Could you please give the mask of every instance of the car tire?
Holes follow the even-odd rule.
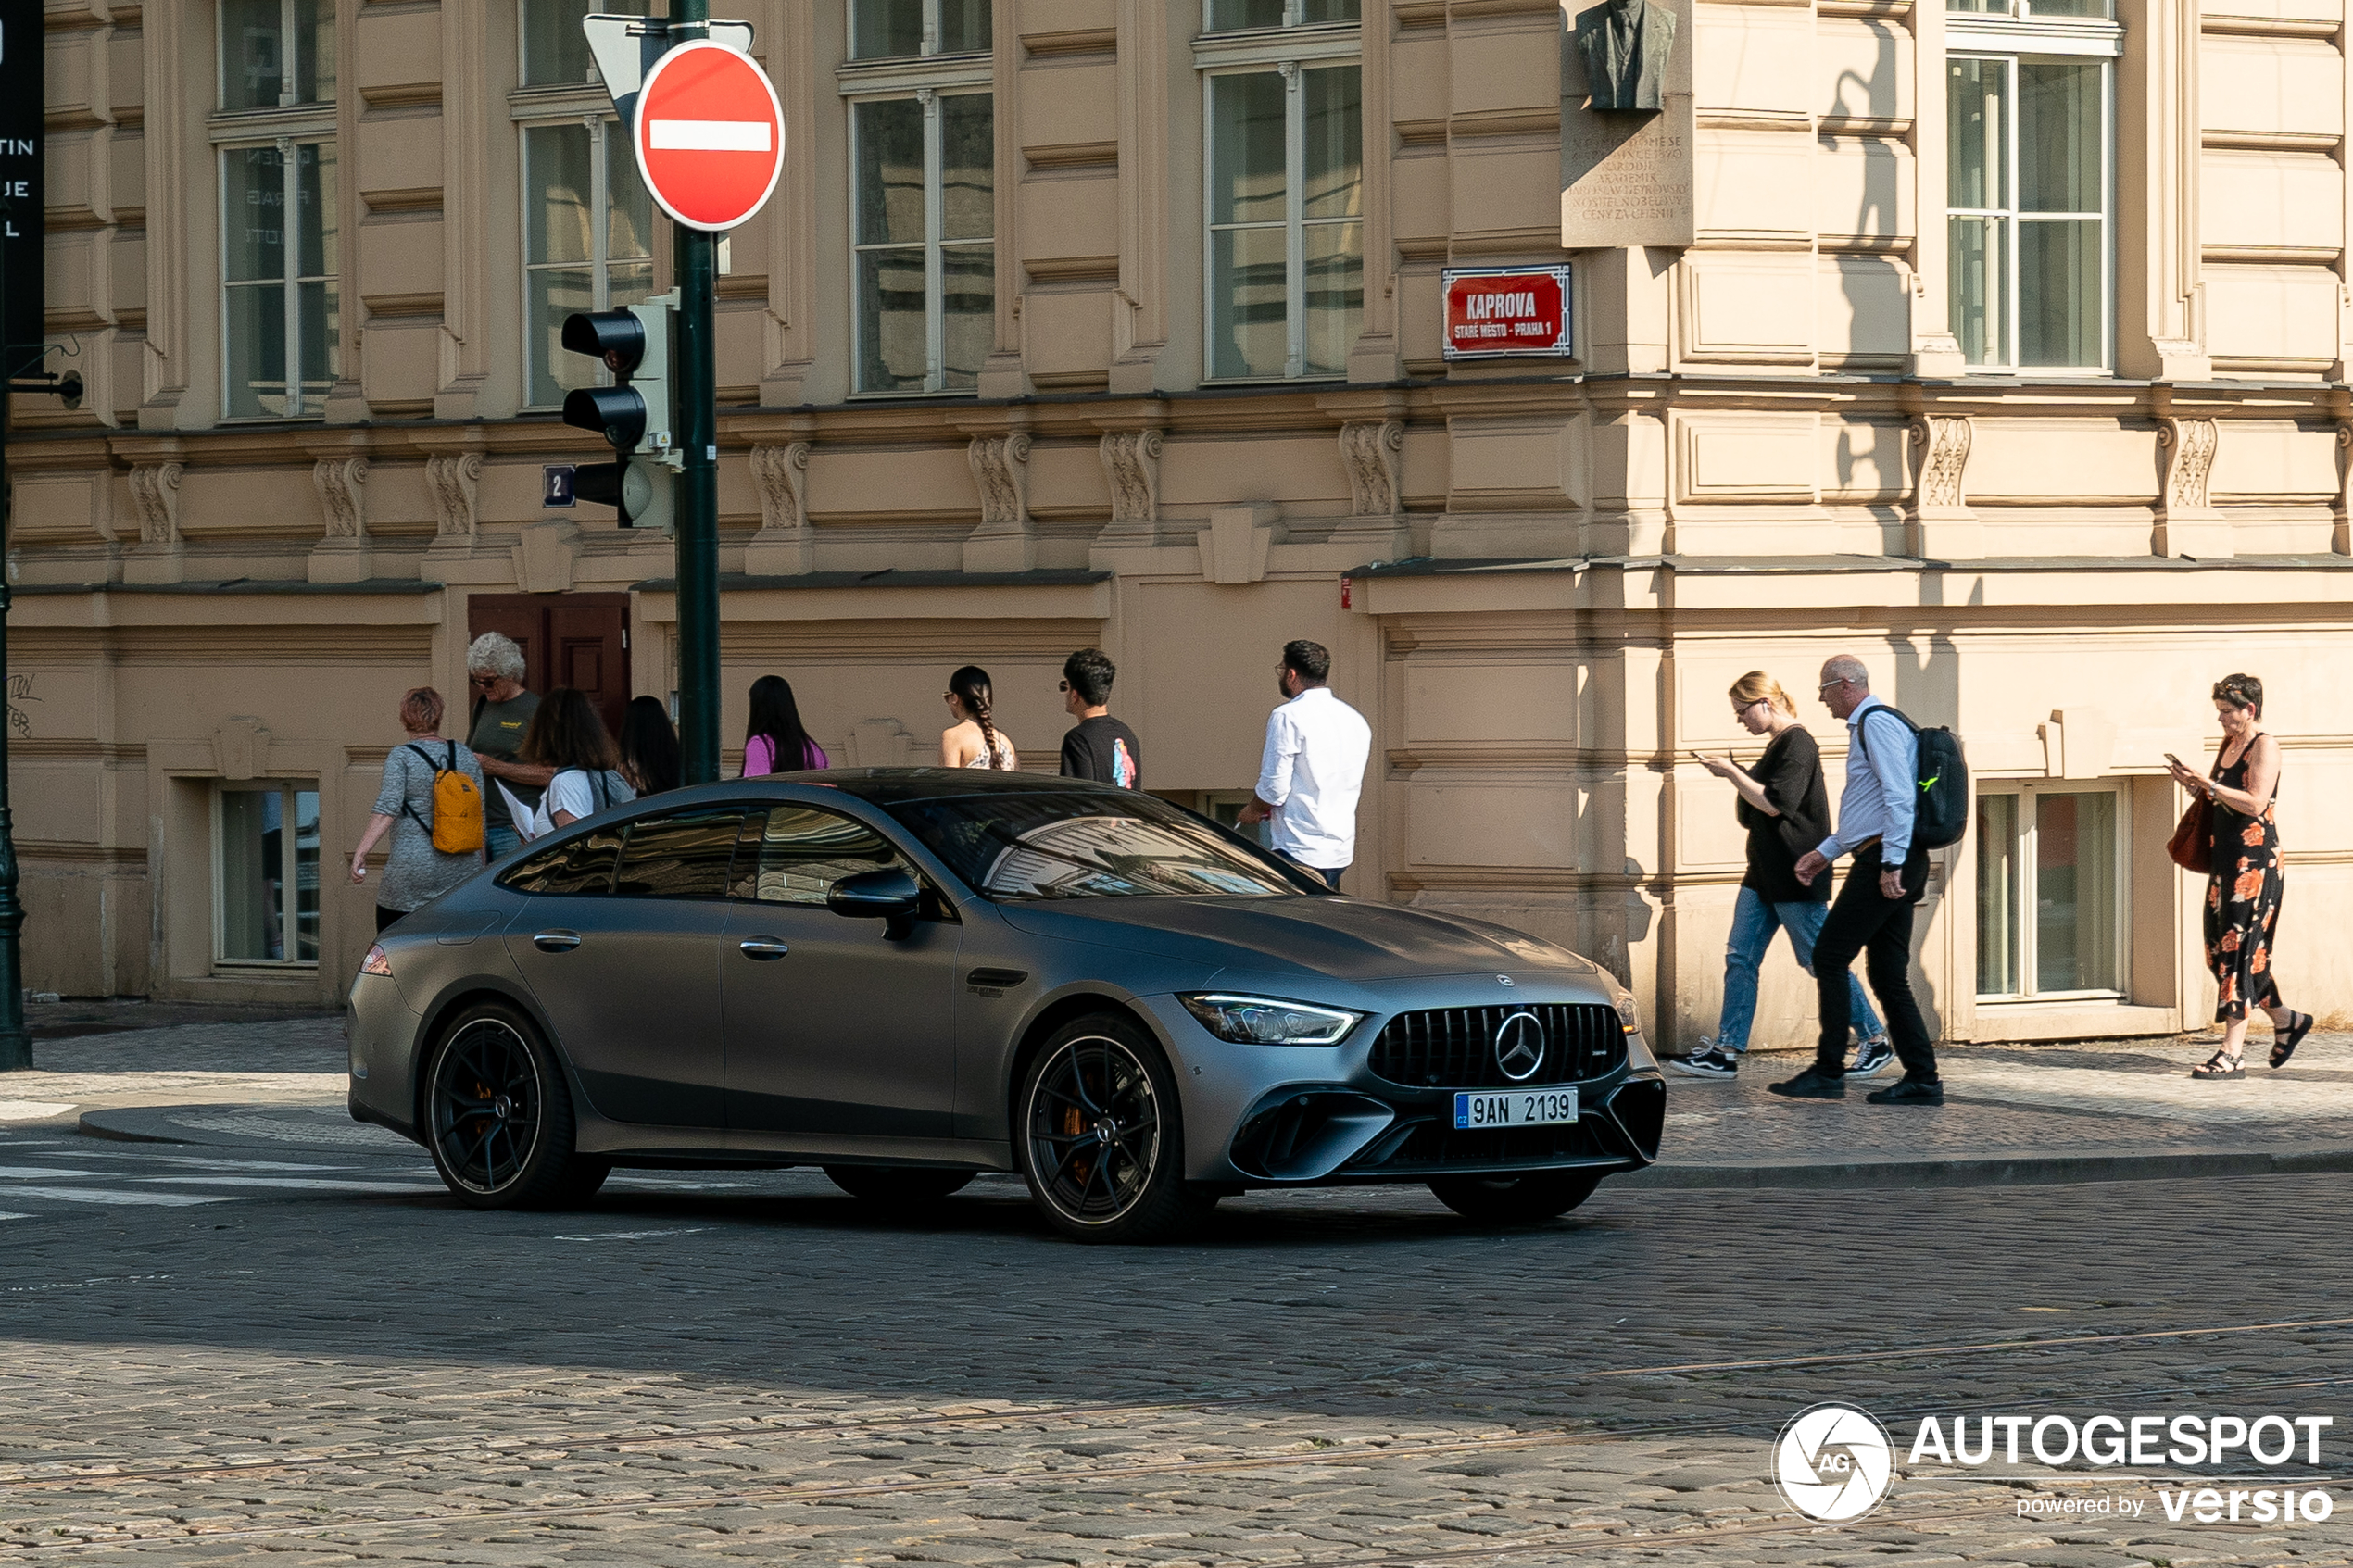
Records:
[[[963,1189],[974,1180],[976,1172],[937,1168],[841,1165],[823,1167],[826,1177],[844,1192],[862,1200],[886,1207],[915,1207],[942,1199]]]
[[[540,1209],[585,1202],[610,1171],[608,1163],[582,1159],[574,1150],[576,1123],[561,1064],[532,1022],[518,1008],[491,1000],[465,1008],[443,1029],[429,1060],[422,1107],[425,1141],[440,1176],[459,1203],[480,1210]]]
[[[1034,1203],[1051,1226],[1065,1236],[1090,1243],[1143,1245],[1175,1239],[1195,1226],[1216,1203],[1216,1196],[1182,1180],[1184,1142],[1175,1079],[1159,1047],[1137,1023],[1121,1014],[1102,1013],[1076,1019],[1057,1030],[1036,1055],[1023,1077],[1015,1114],[1016,1152]]]
[[[1434,1179],[1428,1184],[1434,1196],[1458,1214],[1479,1223],[1502,1224],[1529,1223],[1550,1220],[1578,1208],[1598,1188],[1602,1173],[1573,1171],[1534,1173],[1512,1177],[1455,1176]]]

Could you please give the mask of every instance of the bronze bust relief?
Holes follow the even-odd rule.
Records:
[[[1676,14],[1648,0],[1608,0],[1576,15],[1576,44],[1586,66],[1590,109],[1655,111],[1664,108],[1662,93],[1677,27]]]

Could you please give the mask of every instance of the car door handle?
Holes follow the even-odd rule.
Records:
[[[553,953],[568,952],[581,945],[582,937],[575,932],[559,929],[536,933],[532,939],[535,945],[543,951]]]
[[[746,939],[739,944],[740,950],[754,960],[768,961],[782,958],[788,952],[788,947],[784,941],[772,937],[761,936]]]

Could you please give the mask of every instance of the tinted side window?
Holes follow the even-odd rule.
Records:
[[[728,891],[730,868],[745,813],[737,808],[638,820],[630,824],[613,888],[617,895],[655,897],[724,897]]]
[[[823,905],[832,885],[843,877],[880,869],[913,870],[876,830],[838,813],[796,805],[772,807],[763,822],[755,822],[752,829],[758,833],[757,858],[752,857],[752,833],[746,833],[746,853],[737,859],[734,896],[766,902]]]
[[[519,892],[551,895],[603,895],[610,892],[623,835],[619,828],[600,828],[529,857],[503,876],[500,884]]]

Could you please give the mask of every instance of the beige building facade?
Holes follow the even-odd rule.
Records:
[[[1280,644],[1316,637],[1377,734],[1350,892],[1478,915],[1563,939],[1621,973],[1675,1047],[1712,1028],[1743,845],[1728,790],[1691,761],[1693,747],[1754,755],[1723,695],[1750,668],[1778,674],[1841,772],[1844,734],[1810,696],[1824,656],[1857,652],[1892,701],[1963,734],[1982,793],[1969,839],[1941,856],[1918,954],[1933,1022],[1957,1041],[2162,1033],[2211,1016],[2194,884],[2163,853],[2180,802],[2162,757],[2211,757],[2210,682],[2258,673],[2288,758],[2281,808],[2289,886],[2277,961],[2295,1006],[2353,1012],[2353,822],[2327,807],[2353,785],[2345,16],[2339,0],[1679,1],[1655,157],[1624,200],[1635,246],[1602,243],[1574,11],[1544,0],[739,0],[785,107],[788,161],[771,206],[731,237],[720,286],[721,560],[728,740],[755,676],[787,675],[820,743],[858,766],[932,759],[950,668],[984,664],[1026,767],[1053,766],[1063,656],[1099,643],[1120,665],[1114,709],[1142,734],[1148,787],[1228,814],[1251,788]],[[332,1001],[371,939],[371,896],[345,878],[409,686],[460,695],[473,630],[529,624],[537,679],[665,696],[674,687],[670,541],[543,504],[545,467],[598,455],[552,410],[584,374],[553,346],[562,315],[667,289],[670,247],[577,38],[580,0],[49,0],[47,328],[91,384],[80,410],[19,397],[10,438],[11,755],[31,985],[68,993]],[[1441,349],[1446,269],[1571,264],[1574,358],[1448,361]],[[1769,960],[1759,1039],[1802,1040],[1810,995],[1784,951]]]

